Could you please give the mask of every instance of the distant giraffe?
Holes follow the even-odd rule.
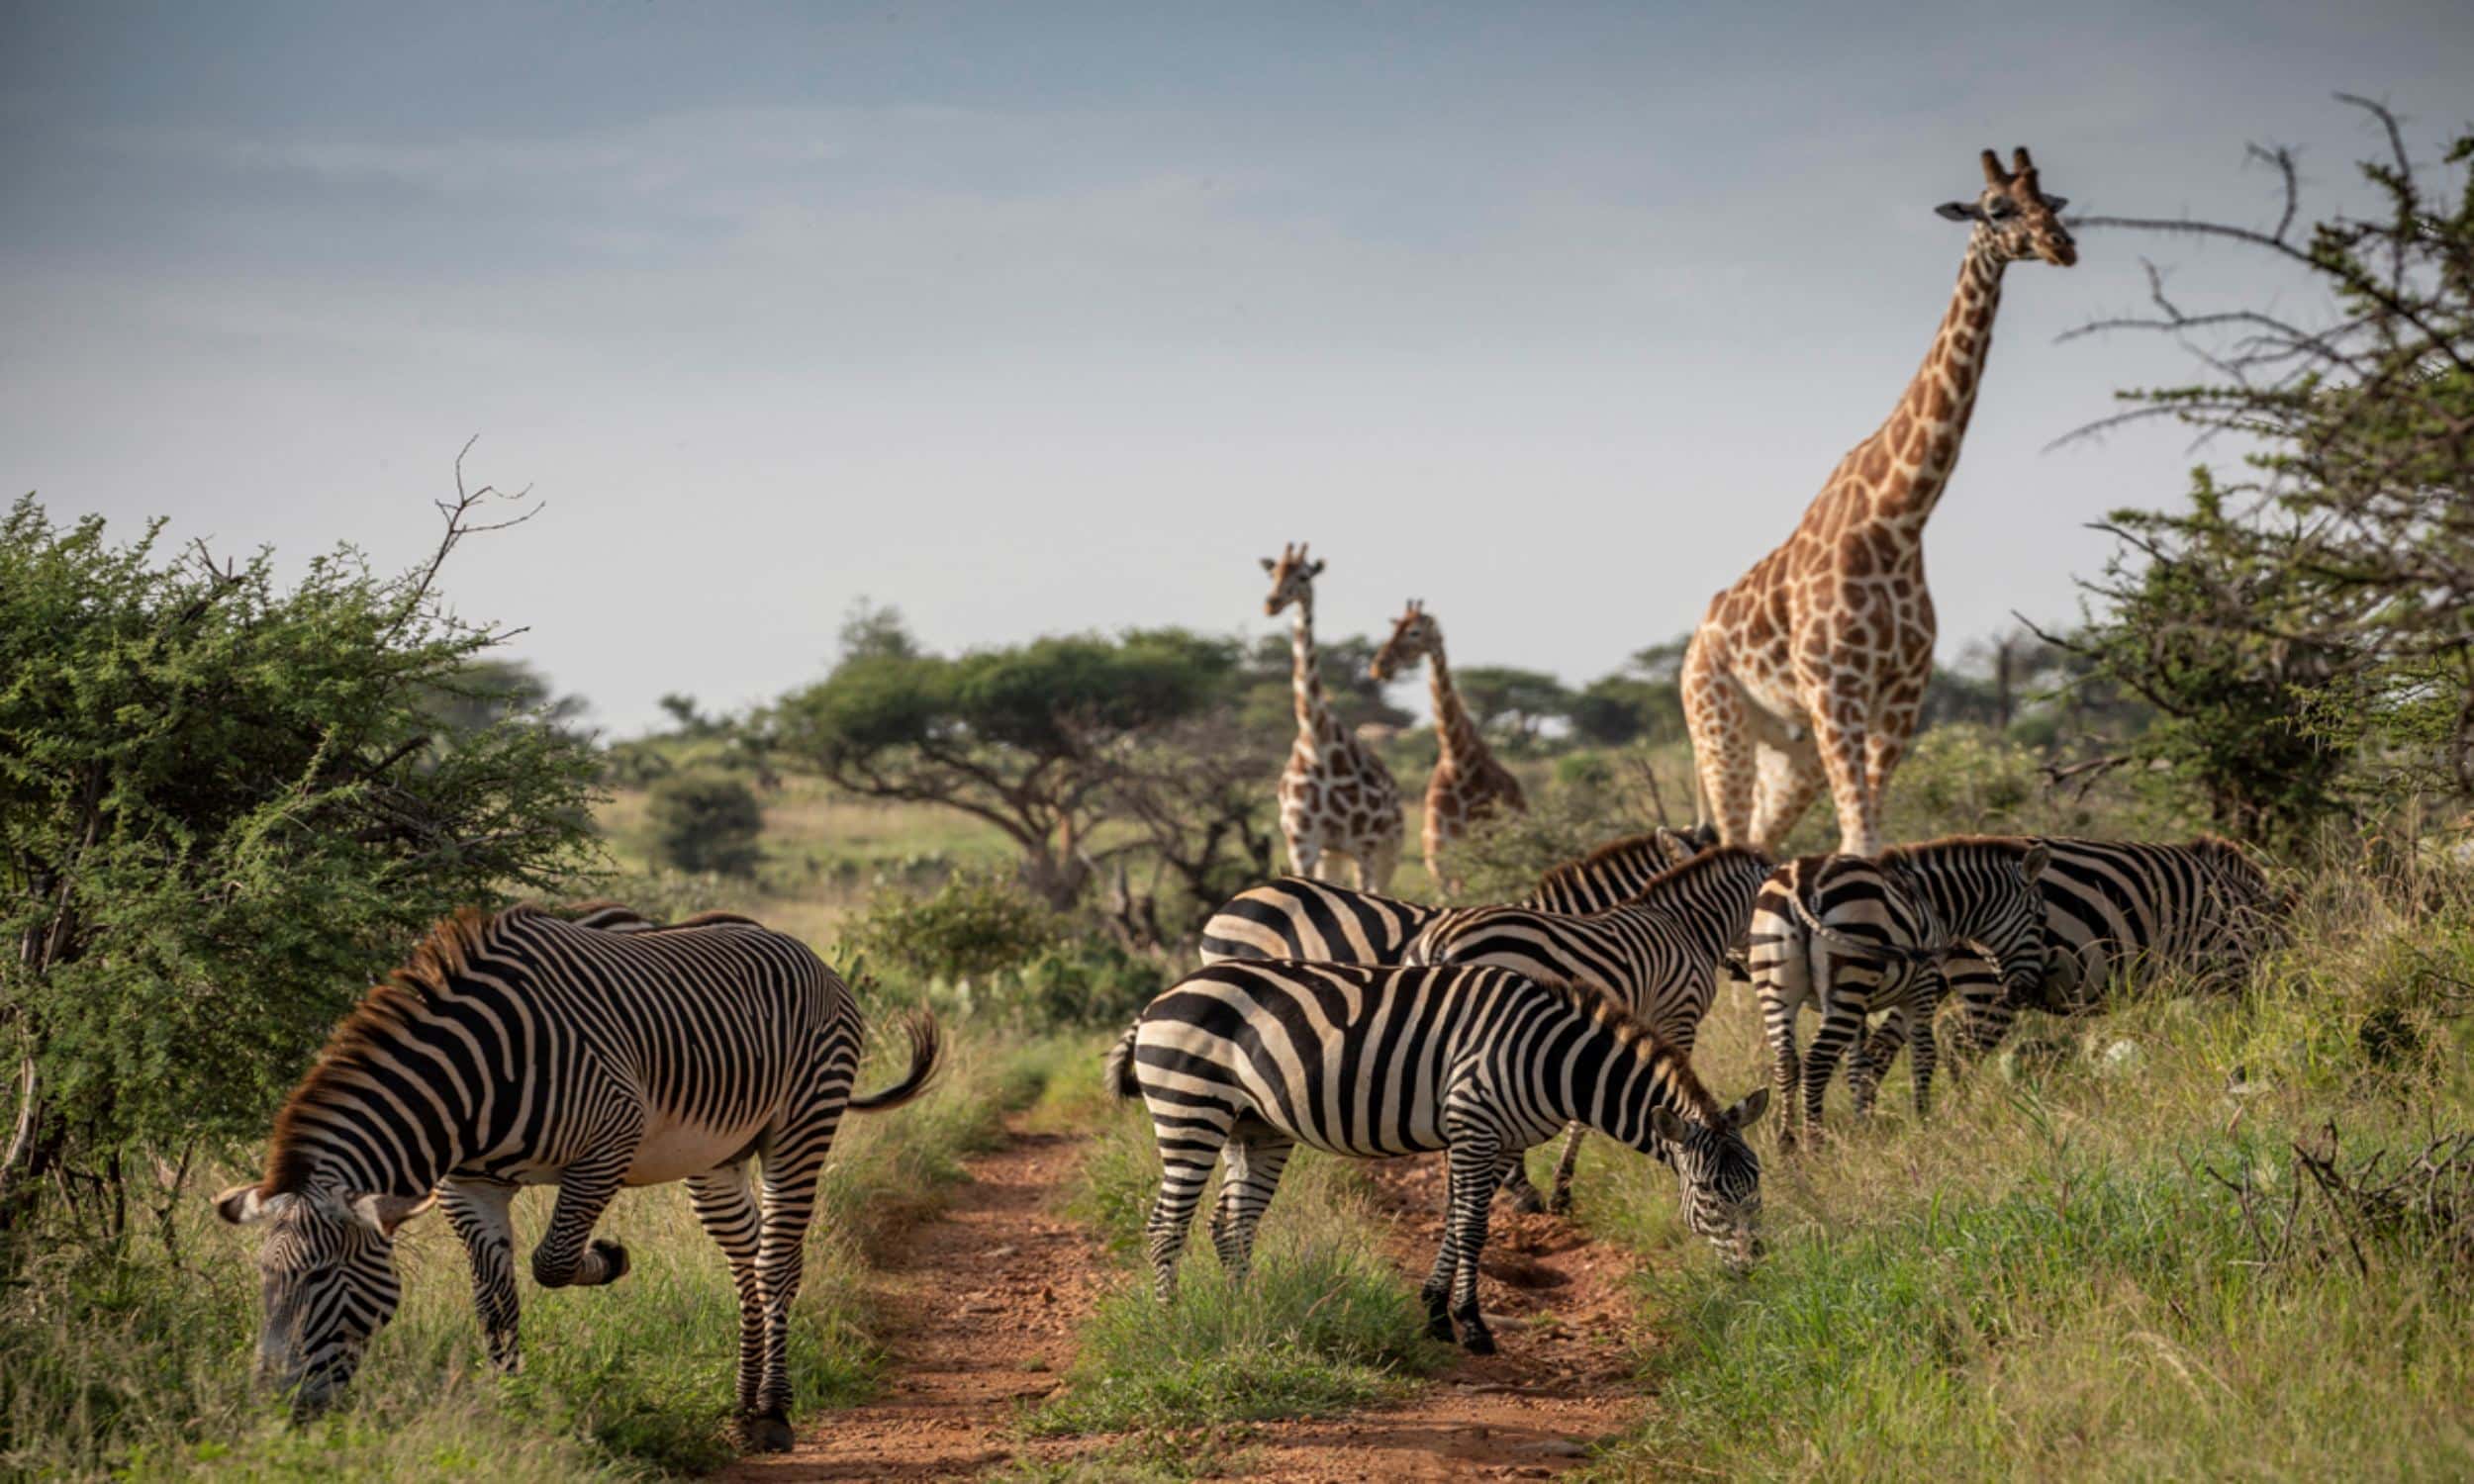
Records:
[[[1350,733],[1330,707],[1317,671],[1312,625],[1312,580],[1324,570],[1324,562],[1308,562],[1306,544],[1300,543],[1261,562],[1274,583],[1264,604],[1267,616],[1296,606],[1291,639],[1296,741],[1277,788],[1281,821],[1294,874],[1327,881],[1325,858],[1343,855],[1355,863],[1359,889],[1384,891],[1396,867],[1404,834],[1399,791],[1384,765]]]
[[[1428,662],[1438,756],[1426,792],[1422,831],[1423,856],[1430,876],[1451,894],[1458,894],[1459,881],[1447,875],[1441,859],[1444,847],[1467,833],[1471,824],[1500,808],[1525,812],[1526,799],[1518,780],[1495,759],[1453,685],[1440,626],[1418,601],[1411,601],[1390,636],[1374,657],[1368,671],[1375,680],[1386,682],[1423,659]]]
[[[1981,155],[1986,184],[1976,202],[1943,204],[1942,217],[1974,223],[1951,303],[1926,360],[1886,423],[1843,458],[1791,536],[1712,602],[1688,648],[1681,679],[1705,820],[1715,819],[1723,841],[1773,852],[1825,784],[1837,807],[1841,852],[1871,857],[1880,851],[1879,812],[1887,782],[1911,740],[1931,666],[1937,627],[1923,568],[1923,528],[1952,471],[1982,376],[2004,267],[2032,256],[2063,268],[2076,262],[2075,244],[2056,217],[2066,201],[2044,194],[2026,148],[2019,148],[2007,173],[1991,149]]]

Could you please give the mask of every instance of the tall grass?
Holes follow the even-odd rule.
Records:
[[[1154,1298],[1142,1232],[1160,1172],[1148,1120],[1139,1106],[1108,1101],[1092,1111],[1098,1128],[1068,1210],[1101,1235],[1124,1268],[1125,1280],[1102,1299],[1085,1330],[1066,1392],[1026,1419],[1030,1432],[1051,1435],[1201,1428],[1264,1419],[1334,1414],[1400,1394],[1410,1377],[1434,1368],[1444,1351],[1423,1336],[1424,1313],[1413,1286],[1381,1249],[1381,1222],[1368,1204],[1362,1175],[1346,1162],[1303,1150],[1291,1160],[1260,1233],[1251,1275],[1237,1284],[1219,1270],[1199,1215],[1180,1272],[1181,1291],[1167,1314]]]
[[[0,1476],[159,1478],[232,1468],[255,1476],[447,1477],[481,1474],[506,1482],[710,1470],[734,1455],[726,1433],[736,1351],[737,1314],[722,1256],[694,1219],[681,1186],[624,1193],[599,1228],[628,1245],[632,1270],[609,1289],[523,1290],[523,1373],[500,1379],[483,1358],[460,1245],[434,1216],[409,1225],[398,1248],[406,1302],[371,1346],[348,1406],[317,1424],[295,1428],[248,1385],[256,1312],[253,1234],[221,1226],[196,1196],[179,1217],[180,1266],[152,1247],[119,1257],[62,1250],[0,1300]],[[936,1091],[904,1109],[844,1122],[811,1233],[792,1355],[801,1405],[809,1412],[864,1398],[879,1375],[865,1277],[870,1255],[937,1203],[968,1153],[993,1143],[1001,1113],[1035,1098],[1057,1054],[1049,1045],[1003,1048],[965,1033],[949,1042],[952,1061]],[[544,1190],[517,1201],[520,1244],[538,1239],[552,1198]],[[872,1061],[865,1078],[882,1082],[895,1068]]]
[[[1645,1281],[1653,1332],[1671,1337],[1647,1362],[1660,1396],[1648,1425],[1605,1465],[1610,1474],[1685,1469],[1763,1477],[2463,1477],[2474,1467],[2474,1243],[2401,1223],[2316,1246],[2269,1241],[2288,1201],[2312,1215],[2292,1148],[2332,1125],[2348,1150],[2420,1149],[2435,1131],[2474,1129],[2461,986],[2474,984],[2474,883],[2425,877],[2380,881],[2357,872],[2319,881],[2291,949],[2263,966],[2240,996],[2195,997],[2170,984],[2085,1023],[2022,1025],[2028,1053],[1939,1086],[1932,1122],[1916,1127],[1901,1088],[1870,1127],[1857,1127],[1834,1093],[1831,1142],[1816,1152],[1765,1159],[1769,1257],[1749,1280],[1731,1280],[1686,1252]],[[1579,1202],[1608,1234],[1662,1253],[1681,1249],[1671,1190],[1631,1161],[1590,1165]],[[1701,1043],[1703,1074],[1728,1092],[1757,1081],[1762,1062],[1749,1005],[1721,1005]],[[2262,1193],[2248,1216],[2228,1181]]]

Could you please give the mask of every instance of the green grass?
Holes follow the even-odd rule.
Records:
[[[1643,1281],[1651,1332],[1671,1337],[1647,1362],[1659,1398],[1647,1425],[1604,1464],[1608,1476],[1692,1469],[1740,1477],[2464,1477],[2474,1465],[2474,1243],[2406,1226],[2364,1234],[2360,1265],[2316,1194],[2305,1189],[2299,1252],[2270,1262],[2224,1178],[2258,1186],[2280,1211],[2300,1178],[2291,1147],[2333,1123],[2347,1151],[2420,1150],[2434,1133],[2474,1128],[2468,1026],[2447,999],[2449,977],[2474,981],[2474,890],[2430,880],[2382,889],[2341,876],[2322,883],[2297,943],[2237,998],[2156,995],[2077,1026],[2022,1025],[2023,1034],[2059,1040],[2061,1055],[1939,1085],[1934,1121],[1918,1129],[1899,1085],[1871,1127],[1856,1127],[1834,1095],[1829,1146],[1794,1158],[1764,1155],[1769,1257],[1748,1281],[1725,1278],[1677,1228],[1672,1182],[1636,1161],[1588,1162],[1580,1208],[1603,1233],[1677,1259]],[[1742,1006],[1720,1006],[1697,1061],[1722,1096],[1757,1082],[1758,1036]]]
[[[398,1317],[374,1342],[347,1408],[309,1427],[294,1428],[248,1386],[256,1304],[251,1236],[215,1223],[194,1191],[179,1224],[187,1270],[176,1270],[149,1245],[121,1260],[62,1252],[0,1301],[0,1476],[164,1478],[225,1469],[261,1477],[569,1479],[704,1472],[735,1456],[726,1433],[738,1322],[724,1264],[676,1185],[624,1193],[599,1229],[628,1245],[633,1268],[612,1288],[523,1292],[523,1374],[502,1380],[483,1361],[460,1246],[434,1217],[407,1227],[398,1254],[407,1296]],[[1050,1042],[1003,1048],[965,1030],[948,1040],[952,1062],[934,1093],[901,1111],[847,1120],[826,1176],[793,1336],[793,1362],[804,1412],[847,1405],[873,1392],[881,1365],[866,1292],[869,1257],[939,1201],[967,1154],[993,1144],[1001,1114],[1034,1100],[1065,1055]],[[528,1244],[547,1221],[551,1195],[532,1191],[517,1201],[520,1239]],[[875,1086],[895,1069],[873,1059],[862,1080]]]
[[[1414,1376],[1435,1368],[1446,1352],[1423,1336],[1424,1312],[1411,1283],[1380,1249],[1380,1223],[1366,1203],[1362,1177],[1345,1162],[1303,1151],[1292,1159],[1259,1237],[1252,1275],[1240,1285],[1222,1275],[1199,1224],[1186,1252],[1173,1312],[1165,1316],[1153,1296],[1141,1230],[1159,1174],[1147,1120],[1136,1105],[1111,1104],[1068,1211],[1097,1231],[1125,1268],[1125,1283],[1103,1297],[1082,1336],[1066,1393],[1026,1417],[1025,1427],[1038,1435],[1135,1432],[1143,1434],[1278,1418],[1333,1415],[1400,1395]]]

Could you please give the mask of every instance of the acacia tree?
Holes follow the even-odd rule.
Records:
[[[2237,468],[2202,471],[2186,512],[2117,514],[2111,526],[2129,545],[2129,560],[2093,591],[2116,606],[2071,641],[2075,650],[2181,723],[2148,746],[2176,750],[2206,731],[2236,743],[2253,724],[2342,758],[2382,793],[2436,787],[2474,795],[2474,129],[2457,132],[2431,166],[2416,165],[2394,113],[2366,99],[2338,95],[2375,124],[2386,149],[2360,167],[2376,209],[2361,217],[2336,211],[2298,232],[2301,188],[2289,149],[2253,149],[2280,177],[2284,198],[2272,229],[2188,220],[2090,217],[2083,225],[2231,241],[2291,269],[2312,294],[2299,308],[2187,310],[2150,266],[2152,314],[2097,322],[2076,332],[2139,331],[2174,335],[2201,360],[2207,379],[2193,385],[2122,393],[2132,407],[2079,432],[2167,417],[2245,449]],[[2136,631],[2162,610],[2173,617],[2172,642],[2157,646]],[[2294,781],[2269,775],[2246,787],[2274,791]]]
[[[495,902],[510,885],[546,888],[590,856],[593,756],[546,704],[479,720],[437,712],[508,632],[455,619],[438,602],[433,583],[493,492],[460,490],[436,552],[412,573],[382,578],[348,549],[314,561],[295,587],[278,587],[270,554],[220,564],[201,547],[168,562],[158,552],[163,523],[117,547],[98,516],[61,528],[28,496],[0,525],[0,922],[17,950],[0,963],[0,1039],[15,1074],[13,1118],[0,1128],[0,1234],[22,1233],[55,1191],[83,1226],[118,1236],[127,1229],[127,1160],[152,1155],[183,1170],[202,1145],[262,1134],[270,1109],[340,1014],[428,921],[461,904]]]
[[[1212,702],[1237,661],[1235,645],[1173,630],[1128,633],[1120,638],[1055,637],[951,658],[876,647],[848,652],[822,683],[783,697],[770,716],[771,746],[845,789],[864,796],[934,803],[986,820],[1023,851],[1026,882],[1060,909],[1078,900],[1094,870],[1084,842],[1104,811],[1122,753]]]

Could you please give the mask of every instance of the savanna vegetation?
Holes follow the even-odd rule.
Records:
[[[871,1393],[885,1364],[868,1268],[1011,1119],[1092,1132],[1068,1212],[1104,1238],[1124,1281],[1098,1304],[1062,1390],[1018,1419],[1023,1435],[1103,1437],[1072,1478],[1242,1473],[1246,1424],[1378,1405],[1445,1365],[1356,1168],[1306,1154],[1284,1181],[1250,1284],[1230,1286],[1202,1247],[1187,1260],[1176,1324],[1159,1322],[1137,1249],[1156,1164],[1143,1116],[1100,1095],[1094,1069],[1108,1033],[1181,971],[1201,915],[1281,862],[1269,791],[1291,726],[1285,642],[1153,629],[929,654],[891,608],[860,603],[830,666],[745,715],[667,697],[663,729],[615,744],[443,601],[457,547],[493,524],[487,489],[458,495],[436,549],[396,575],[337,551],[287,585],[268,556],[236,562],[17,504],[0,533],[0,905],[17,950],[0,964],[0,1034],[12,1097],[0,1166],[0,1473],[68,1476],[640,1477],[724,1463],[733,1313],[720,1260],[674,1187],[632,1193],[608,1218],[637,1266],[618,1288],[525,1295],[526,1372],[502,1380],[485,1367],[456,1244],[434,1219],[406,1229],[407,1308],[379,1340],[348,1409],[302,1427],[250,1385],[251,1239],[212,1222],[202,1194],[250,1166],[274,1108],[341,1010],[441,911],[525,897],[618,896],[659,918],[729,906],[806,937],[853,979],[871,1016],[926,1003],[954,1029],[953,1067],[924,1104],[846,1125],[812,1245],[796,1362],[809,1415]],[[2375,212],[2258,229],[2113,219],[2092,229],[2216,236],[2286,263],[2294,282],[2276,306],[2189,309],[2159,289],[2153,316],[2090,330],[2180,334],[2203,355],[2201,383],[2132,393],[2127,411],[2228,435],[2227,454],[2110,522],[2123,544],[2076,618],[1958,645],[1888,802],[1893,839],[1965,831],[2173,837],[2220,829],[2263,852],[2300,900],[2288,940],[2232,992],[2154,981],[2087,1021],[2029,1020],[1995,1062],[1959,1069],[1921,1128],[1892,1081],[1880,1115],[1766,1170],[1767,1256],[1749,1279],[1725,1277],[1679,1227],[1669,1174],[1593,1141],[1575,1197],[1581,1222],[1641,1255],[1638,1369],[1656,1399],[1591,1464],[1605,1475],[2456,1476],[2474,1469],[2474,873],[2466,827],[2474,790],[2474,136],[2419,169],[2383,112],[2396,147],[2363,175]],[[1602,840],[1691,815],[1671,642],[1578,687],[1525,667],[1462,667],[1464,693],[1535,802],[1461,846],[1467,897],[1502,898]],[[1325,687],[1411,781],[1434,746],[1367,676],[1368,640],[1323,643]],[[1729,1094],[1766,1080],[1754,1011],[1723,992],[1695,1061]],[[1790,844],[1827,849],[1832,824],[1816,812]],[[1412,862],[1394,889],[1434,894]]]

